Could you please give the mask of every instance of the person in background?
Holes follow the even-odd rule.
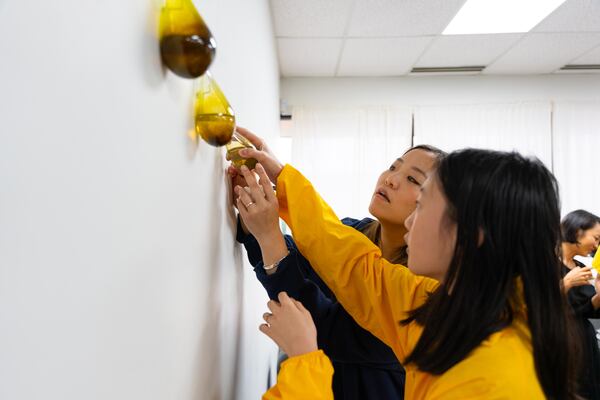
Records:
[[[587,256],[597,249],[600,241],[600,218],[595,215],[584,210],[576,210],[566,215],[561,222],[562,239],[562,259],[563,287],[567,294],[568,300],[575,314],[577,326],[582,336],[582,369],[578,372],[579,394],[586,399],[600,399],[600,353],[596,337],[596,332],[589,319],[600,318],[600,279],[600,275],[590,284],[592,277],[591,267],[587,267],[573,257],[578,256]]]
[[[282,260],[266,260],[264,265],[259,243],[247,230],[242,219],[238,218],[237,240],[244,245],[257,277],[266,290],[271,299],[276,300],[279,293],[283,291],[303,304],[311,314],[317,329],[318,345],[330,359],[335,371],[333,378],[333,392],[336,400],[403,399],[405,373],[392,350],[369,332],[358,325],[335,298],[329,289],[316,274],[308,261],[298,250],[290,235],[284,236],[287,253]],[[382,173],[376,183],[369,210],[378,220],[367,218],[360,220],[345,218],[341,222],[363,233],[380,248],[384,257],[395,264],[406,264],[407,256],[404,238],[406,231],[404,224],[407,217],[414,211],[419,190],[438,160],[444,153],[433,146],[422,145],[409,148]],[[238,128],[238,132],[251,141],[255,147],[265,151],[266,146],[262,140],[243,128]],[[245,181],[231,165],[228,171],[234,182],[245,186]],[[260,151],[248,150],[245,157],[263,158]]]
[[[517,154],[479,150],[464,150],[453,153],[442,159],[435,173],[423,185],[416,210],[407,220],[409,255],[408,268],[392,265],[382,257],[381,251],[359,232],[340,223],[331,209],[318,195],[308,180],[291,166],[279,167],[265,160],[255,168],[260,178],[259,183],[247,168],[241,168],[248,188],[236,187],[238,207],[247,227],[259,241],[264,259],[279,259],[288,252],[278,226],[279,214],[292,230],[297,246],[343,306],[357,322],[392,348],[406,369],[406,397],[412,399],[573,398],[575,394],[576,347],[566,301],[560,287],[560,261],[556,257],[560,243],[560,219],[557,182],[539,160],[530,160]],[[330,387],[320,385],[327,377],[322,370],[311,369],[316,357],[324,363],[324,355],[310,351],[311,363],[300,353],[286,361],[276,387],[321,387],[321,393],[305,393],[307,399],[317,395],[327,396]],[[298,330],[292,331],[280,323],[286,310],[271,301],[268,306],[276,312],[266,313],[260,329],[276,341],[302,334]],[[293,370],[303,379],[287,380],[286,373]],[[273,192],[269,178],[277,183],[277,194]]]

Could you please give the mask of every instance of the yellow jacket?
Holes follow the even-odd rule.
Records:
[[[593,268],[600,273],[600,247],[596,252],[596,253],[593,259],[592,264]]]
[[[333,370],[333,366],[329,360],[321,350],[290,358],[283,362],[278,377],[278,382],[263,395],[262,400],[333,400],[332,384]]]
[[[412,310],[424,303],[428,293],[434,290],[439,283],[435,280],[415,275],[405,267],[391,264],[383,258],[379,249],[362,234],[341,224],[334,212],[318,195],[308,180],[292,167],[286,164],[279,177],[277,183],[277,195],[280,207],[280,214],[293,231],[294,239],[300,251],[310,262],[314,269],[334,293],[338,300],[360,325],[391,347],[401,362],[411,352],[422,332],[422,327],[415,322],[405,325],[398,323]],[[410,399],[524,399],[531,400],[544,398],[535,370],[529,328],[524,318],[516,318],[512,325],[488,337],[467,357],[443,374],[436,376],[421,371],[413,365],[406,365],[406,385],[405,398]],[[280,374],[278,385],[321,387],[323,391],[329,391],[331,386],[323,387],[319,386],[322,380],[318,373],[310,384],[308,378],[297,379],[288,375]],[[338,268],[332,268],[332,259],[338,262]]]

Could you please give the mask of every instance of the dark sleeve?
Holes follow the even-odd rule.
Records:
[[[282,262],[277,270],[281,270],[287,263],[293,263],[301,272],[303,277],[315,282],[327,297],[334,298],[334,295],[312,268],[308,260],[299,253],[295,243],[290,235],[284,235],[284,237],[288,251],[290,251],[290,256],[286,257],[285,262]],[[262,258],[262,253],[259,244],[254,236],[250,234],[245,234],[241,226],[240,216],[238,215],[236,240],[244,245],[247,252],[250,264],[256,269],[260,264],[260,270],[262,270],[263,263]],[[281,288],[277,293],[286,290]],[[270,298],[276,298],[276,293],[275,296]],[[265,289],[269,290],[265,285]]]
[[[390,349],[367,331],[360,327],[335,299],[326,296],[318,285],[306,278],[298,267],[298,258],[304,259],[298,251],[291,251],[289,255],[281,262],[276,272],[270,275],[266,274],[261,263],[254,268],[257,277],[267,291],[271,299],[276,299],[279,292],[286,291],[289,295],[302,303],[307,310],[311,313],[317,329],[319,348],[323,349],[328,356],[336,361],[359,362],[374,360],[379,363],[397,364],[397,360]]]
[[[581,286],[572,288],[568,293],[568,299],[577,317],[596,319],[600,318],[600,309],[594,309],[591,300],[595,293],[594,287],[590,285]]]
[[[311,314],[317,328],[319,346],[334,360],[354,362],[374,361],[380,363],[390,362],[395,369],[402,370],[392,351],[369,332],[359,326],[337,301],[329,289],[313,270],[309,262],[297,249],[291,236],[285,235],[286,244],[290,254],[281,261],[275,273],[268,275],[264,269],[259,245],[253,236],[244,234],[238,218],[238,231],[237,240],[245,246],[251,263],[258,279],[266,290],[270,298],[276,300],[279,293],[283,291],[303,304]],[[354,225],[356,220],[347,219],[342,221],[348,225]]]
[[[244,246],[246,250],[250,264],[254,267],[260,262],[262,262],[262,253],[259,245],[256,239],[253,235],[244,233],[241,223],[240,217],[238,214],[237,221],[237,227],[236,240]]]

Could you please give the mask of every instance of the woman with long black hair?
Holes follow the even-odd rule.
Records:
[[[566,399],[575,397],[574,373],[576,369],[575,342],[569,322],[568,307],[560,286],[560,262],[557,257],[560,240],[560,219],[557,182],[540,161],[527,159],[517,154],[480,150],[465,150],[452,153],[442,160],[436,172],[423,186],[416,210],[407,221],[409,255],[408,268],[391,264],[381,257],[379,249],[358,232],[343,225],[306,179],[290,166],[280,167],[265,154],[257,168],[260,180],[257,184],[250,170],[242,169],[249,189],[236,188],[241,216],[255,237],[275,237],[277,219],[280,214],[291,228],[298,248],[356,321],[390,346],[407,370],[406,397],[412,399],[518,398],[527,399]],[[280,344],[304,343],[285,364],[278,384],[264,398],[286,398],[286,388],[298,395],[304,386],[314,391],[305,397],[330,398],[329,373],[324,356],[317,351],[315,342],[302,340],[300,325],[291,322],[307,318],[300,308],[282,294],[280,303],[271,301],[261,330]],[[261,247],[263,257],[284,256],[272,240]],[[267,175],[277,182],[276,196]],[[286,371],[295,370],[296,382]]]

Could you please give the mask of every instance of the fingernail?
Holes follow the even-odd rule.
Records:
[[[257,168],[261,170],[264,170],[263,166],[259,163],[257,163],[256,165],[256,169]]]
[[[246,165],[242,165],[241,168],[241,169],[243,172],[247,172],[249,171],[247,166]]]

